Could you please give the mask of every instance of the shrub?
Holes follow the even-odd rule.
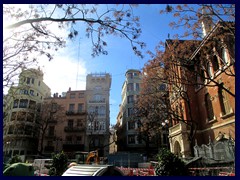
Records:
[[[188,174],[188,170],[183,161],[175,155],[168,150],[169,149],[162,148],[157,155],[158,163],[155,170],[156,171],[156,175],[161,176],[187,176]]]
[[[53,160],[53,161],[52,165],[49,171],[49,175],[56,176],[61,176],[67,168],[68,164],[68,159],[67,155],[64,152],[60,152],[62,153],[54,154],[52,158]]]

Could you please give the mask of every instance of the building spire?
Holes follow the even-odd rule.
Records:
[[[202,24],[203,38],[212,30],[213,23],[212,18],[209,13],[209,11],[207,11],[207,6],[204,5],[202,9],[202,17],[201,22]]]

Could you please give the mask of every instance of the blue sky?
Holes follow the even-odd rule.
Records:
[[[67,40],[67,44],[66,48],[62,49],[55,53],[54,59],[50,62],[46,59],[42,58],[39,64],[44,73],[44,82],[51,88],[52,94],[57,92],[60,94],[67,91],[70,86],[72,90],[84,90],[86,85],[86,75],[90,73],[96,73],[103,72],[110,73],[112,77],[112,81],[110,95],[110,124],[115,124],[117,115],[119,110],[119,105],[121,102],[121,90],[125,77],[125,72],[129,69],[137,69],[141,70],[144,66],[144,64],[151,58],[145,53],[144,53],[145,57],[142,59],[136,56],[132,50],[130,43],[127,39],[121,38],[114,36],[106,36],[107,47],[108,55],[101,55],[94,58],[91,55],[91,43],[90,39],[87,39],[84,32],[85,26],[81,27],[81,23],[78,29],[83,29],[79,32],[79,36],[73,40]],[[146,50],[154,51],[155,47],[160,41],[164,41],[168,36],[168,32],[171,38],[175,33],[169,26],[169,24],[172,19],[172,15],[160,15],[159,10],[167,6],[163,4],[157,4],[151,5],[147,5],[140,5],[134,8],[133,7],[134,15],[140,17],[140,21],[142,32],[142,34],[139,39],[140,41],[144,41],[147,45],[143,52],[148,51]],[[67,31],[52,27],[56,33],[60,33],[67,38]],[[99,12],[107,6],[103,4],[98,7]],[[10,21],[5,21],[5,22],[14,23]],[[26,4],[22,6],[26,6]]]
[[[125,72],[129,69],[137,69],[141,70],[146,62],[151,58],[146,54],[144,60],[136,56],[131,49],[130,43],[125,39],[123,39],[113,36],[107,38],[108,47],[107,45],[108,55],[102,55],[98,57],[92,58],[90,53],[84,53],[83,50],[85,45],[80,42],[80,57],[85,60],[85,67],[88,73],[93,72],[109,72],[112,76],[112,81],[110,95],[110,123],[115,125],[117,116],[119,109],[119,105],[121,102],[121,90],[123,83],[125,79]],[[140,40],[146,42],[147,46],[143,51],[145,52],[148,50],[154,51],[155,47],[159,41],[167,38],[169,33],[173,35],[172,31],[168,25],[169,23],[169,17],[165,16],[159,14],[159,10],[166,5],[159,5],[155,4],[153,5],[141,5],[134,9],[134,14],[139,16],[142,30],[142,35],[140,36]]]
[[[125,39],[114,37],[109,37],[107,41],[108,45],[107,49],[109,53],[107,56],[102,56],[91,58],[91,54],[79,53],[83,55],[86,62],[85,66],[88,72],[109,72],[112,76],[112,82],[110,94],[110,120],[111,124],[115,124],[117,115],[119,110],[119,105],[121,102],[121,91],[122,85],[125,79],[125,72],[129,69],[137,69],[141,70],[146,62],[151,58],[145,53],[145,57],[146,58],[142,59],[136,56],[131,49],[130,43]],[[168,37],[168,33],[173,34],[177,33],[171,30],[169,26],[170,18],[165,15],[160,15],[159,12],[161,8],[165,7],[165,5],[159,5],[155,4],[153,5],[141,5],[134,9],[134,14],[140,17],[140,21],[142,30],[142,35],[140,36],[140,40],[146,42],[147,46],[143,51],[145,52],[148,50],[154,51],[155,47],[159,42],[160,40],[164,41]],[[80,47],[85,45],[81,44]]]

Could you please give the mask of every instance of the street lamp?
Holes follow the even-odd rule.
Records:
[[[164,126],[168,126],[169,122],[169,120],[166,120],[163,122],[162,123],[163,128]]]
[[[12,154],[10,154],[11,150],[10,145],[11,147],[11,141],[7,141],[6,143],[6,147],[5,148],[6,152],[4,153],[6,153],[6,157],[9,158],[11,158]]]
[[[167,138],[168,131],[167,133],[168,128],[169,120],[166,120],[160,124],[162,124],[162,130],[164,127],[164,135],[165,135],[164,139],[167,147],[168,147],[168,136]]]

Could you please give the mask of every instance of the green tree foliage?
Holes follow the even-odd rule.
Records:
[[[162,148],[159,152],[157,156],[158,162],[157,166],[156,167],[156,174],[159,176],[187,176],[188,174],[188,170],[183,161],[175,155],[168,150],[169,149]]]
[[[50,167],[49,175],[54,176],[61,176],[67,168],[68,164],[68,158],[66,154],[63,151],[59,153],[53,155],[53,161],[51,169]]]

